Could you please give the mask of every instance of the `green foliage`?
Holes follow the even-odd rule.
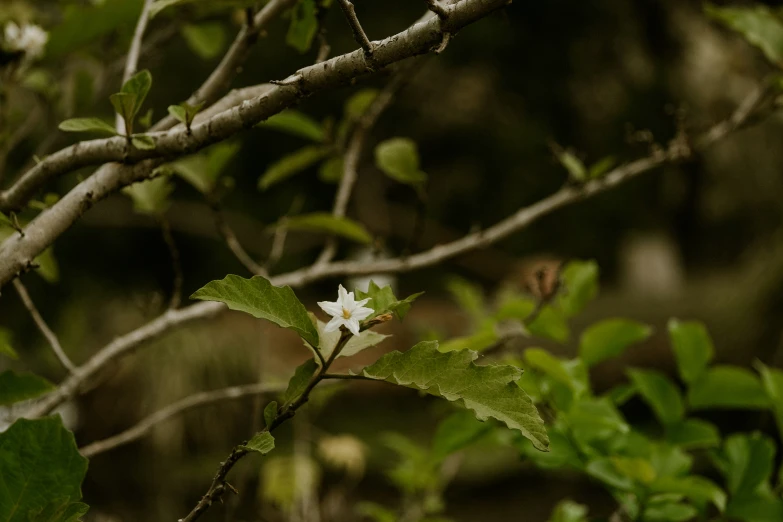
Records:
[[[553,511],[548,521],[549,522],[587,522],[588,507],[584,505],[579,504],[569,499],[566,499],[559,502]]]
[[[382,357],[375,363],[361,371],[365,377],[389,382],[422,390],[450,401],[461,401],[466,407],[474,412],[479,420],[494,418],[506,424],[509,428],[517,430],[530,440],[537,449],[546,450],[548,443],[546,432],[538,412],[527,394],[515,384],[522,372],[518,369],[507,365],[487,366],[477,366],[473,362],[478,355],[470,351],[449,352],[445,354],[438,351],[436,342],[421,342],[405,353],[392,352]]]
[[[304,393],[311,379],[317,370],[319,366],[315,359],[309,359],[305,362],[297,367],[282,397],[283,405],[288,405]]]
[[[263,431],[258,433],[245,444],[240,446],[243,449],[249,451],[258,453],[262,455],[266,455],[274,449],[275,445],[274,437],[267,431]]]
[[[670,380],[660,373],[653,370],[631,369],[628,374],[639,393],[653,410],[662,424],[667,425],[675,424],[683,419],[685,410],[680,392]]]
[[[307,52],[311,46],[318,29],[317,8],[315,0],[299,0],[292,10],[291,20],[286,38],[286,43],[297,50],[301,53]]]
[[[356,505],[356,511],[359,515],[370,519],[376,522],[397,522],[398,518],[395,512],[378,504],[371,502],[361,502]]]
[[[760,49],[771,62],[779,66],[783,66],[783,22],[774,11],[763,5],[756,5],[745,7],[720,7],[707,3],[704,8],[707,15],[742,35],[746,40]]]
[[[142,134],[137,134],[132,136],[131,141],[132,145],[136,148],[140,150],[152,150],[156,147],[154,139],[150,136]]]
[[[344,170],[344,162],[342,156],[333,156],[322,163],[319,168],[318,175],[319,180],[325,183],[338,183],[342,178]]]
[[[769,481],[772,474],[774,459],[776,451],[775,444],[770,438],[758,433],[751,434],[737,434],[727,437],[721,450],[713,454],[714,461],[725,477],[728,489],[732,496],[741,497],[747,497],[760,492],[760,488],[766,492],[769,488]]]
[[[587,169],[582,161],[572,153],[566,150],[562,150],[557,152],[557,158],[561,164],[568,172],[571,179],[578,182],[586,181],[588,174]]]
[[[344,108],[344,114],[347,119],[355,121],[360,119],[369,108],[378,96],[379,92],[377,89],[361,89],[351,96],[346,102]]]
[[[666,437],[668,442],[686,449],[693,449],[713,447],[719,445],[720,441],[720,434],[717,428],[713,425],[705,421],[698,419],[686,419],[680,422],[667,426]]]
[[[42,520],[64,522],[73,520],[86,511],[85,504],[76,504],[81,498],[81,484],[87,469],[87,460],[79,454],[72,434],[63,427],[59,416],[33,420],[19,419],[6,431],[0,434],[0,486],[0,520],[7,522],[27,522],[31,520]]]
[[[431,452],[434,459],[440,462],[449,455],[461,450],[472,444],[492,431],[493,427],[490,423],[478,421],[474,415],[468,411],[459,411],[452,414],[440,423],[433,438]]]
[[[225,42],[226,36],[223,27],[217,23],[204,23],[199,25],[185,24],[181,29],[181,33],[189,47],[196,55],[205,60],[211,59],[217,57],[221,52],[225,46]]]
[[[10,369],[0,373],[0,406],[6,406],[21,401],[35,398],[48,392],[54,389],[54,385],[47,380],[31,373],[16,373]]]
[[[740,367],[723,365],[711,367],[702,374],[696,381],[692,383],[687,395],[687,399],[691,408],[695,409],[718,408],[741,408],[745,409],[764,408],[769,406],[769,399],[758,377],[748,370]]]
[[[135,183],[122,189],[123,193],[130,197],[133,203],[134,210],[138,213],[153,216],[160,216],[168,209],[169,203],[168,197],[175,188],[168,176],[164,175],[160,175],[152,179]]]
[[[133,121],[140,110],[152,84],[152,78],[151,73],[147,70],[143,70],[138,72],[124,83],[120,92],[110,96],[110,100],[116,111],[123,118],[125,125],[126,135],[131,136],[133,129]]]
[[[198,113],[204,107],[204,101],[195,105],[191,105],[183,101],[180,105],[170,105],[168,108],[168,113],[178,121],[186,125],[187,128],[190,128],[191,124]],[[226,145],[224,141],[221,143],[214,146],[216,147]]]
[[[266,190],[271,186],[295,175],[313,166],[331,154],[331,148],[326,146],[307,146],[291,154],[284,156],[269,166],[259,179],[258,184],[259,189]]]
[[[63,131],[68,132],[91,132],[112,135],[116,135],[117,133],[114,127],[108,123],[98,118],[74,118],[63,121],[59,124],[58,128]]]
[[[0,354],[15,360],[18,359],[18,355],[14,349],[11,342],[12,336],[11,331],[6,328],[0,327]]]
[[[273,286],[265,277],[257,276],[247,279],[234,275],[228,275],[224,279],[212,281],[194,293],[190,298],[195,299],[221,302],[227,305],[230,309],[245,312],[257,318],[266,319],[282,327],[294,330],[313,347],[318,348],[318,332],[311,321],[305,308],[297,298],[292,289],[287,286],[281,287]]]
[[[581,336],[579,351],[580,356],[587,366],[592,366],[606,359],[620,355],[632,345],[644,341],[652,334],[651,327],[635,321],[617,318],[604,320],[589,327]]]
[[[288,109],[272,116],[265,121],[258,124],[257,127],[264,127],[277,130],[322,144],[325,140],[325,134],[323,126],[302,112],[291,109]]]
[[[265,425],[268,429],[272,423],[275,419],[277,415],[278,409],[278,405],[277,401],[270,401],[264,409],[263,414]]]
[[[133,27],[140,13],[141,5],[140,0],[113,0],[110,2],[85,4],[81,3],[70,3],[64,6],[62,13],[62,21],[51,29],[47,46],[47,58],[52,59],[57,59],[78,49],[82,48],[104,36],[114,33],[121,27]]]
[[[421,189],[428,176],[420,170],[420,163],[418,151],[415,143],[411,139],[398,137],[381,142],[375,147],[375,165],[388,176],[396,181]]]
[[[390,286],[379,287],[374,281],[370,281],[367,293],[357,289],[355,291],[356,299],[361,300],[369,297],[371,300],[367,305],[376,312],[367,319],[371,319],[379,315],[386,313],[391,313],[400,320],[403,320],[409,311],[412,304],[423,292],[416,293],[409,296],[402,300],[398,300],[392,291]]]
[[[561,276],[563,290],[558,297],[560,307],[567,316],[572,316],[582,311],[587,304],[595,298],[598,293],[599,287],[598,280],[599,272],[598,265],[594,260],[588,261],[571,261],[562,269]]]
[[[760,375],[764,389],[769,399],[778,428],[779,435],[783,437],[783,371],[775,368],[770,368],[759,361],[755,365]]]
[[[668,331],[674,353],[676,357],[680,376],[685,383],[693,383],[704,371],[714,354],[714,348],[708,332],[703,324],[695,321],[688,321],[682,322],[672,318],[668,323]]]
[[[372,241],[372,237],[362,224],[348,218],[335,216],[333,214],[324,212],[315,212],[285,218],[276,226],[288,228],[290,230],[297,230],[324,233],[342,237],[356,242],[362,244],[367,244]]]
[[[228,164],[237,154],[240,148],[238,143],[222,142],[208,148],[197,154],[183,158],[169,165],[173,171],[203,194],[208,195],[213,193],[217,188],[219,179]]]
[[[460,277],[452,276],[446,281],[446,288],[458,305],[471,316],[474,321],[479,321],[483,319],[486,314],[485,310],[484,297],[481,287]]]

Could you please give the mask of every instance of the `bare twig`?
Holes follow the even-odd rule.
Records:
[[[27,309],[38,328],[47,340],[54,353],[64,368],[73,374],[78,373],[78,369],[72,362],[65,353],[55,333],[49,327],[39,312],[31,298],[26,288],[19,278],[13,280],[14,287],[25,307]]]
[[[171,404],[146,417],[130,428],[118,434],[102,440],[93,442],[79,449],[84,457],[91,457],[137,440],[149,433],[152,428],[186,411],[219,402],[238,399],[249,396],[259,396],[264,394],[278,392],[285,389],[286,384],[256,384],[230,387],[212,391],[197,393]]]
[[[426,0],[428,5],[428,9],[437,15],[440,19],[445,20],[448,16],[448,11],[436,0]]]
[[[373,57],[374,47],[373,43],[369,40],[360,23],[356,14],[354,6],[350,0],[338,0],[341,8],[342,9],[351,28],[355,40],[361,47],[364,51],[365,57],[369,58]]]
[[[123,83],[127,82],[136,72],[141,51],[143,36],[149,20],[149,14],[152,0],[144,0],[142,8],[131,42],[127,56],[122,81]],[[122,116],[118,114],[116,116],[116,128],[118,133],[124,133],[125,125]]]
[[[165,216],[161,216],[160,220],[160,224],[163,238],[169,252],[172,266],[173,276],[172,292],[170,297],[169,306],[170,309],[175,309],[179,307],[181,303],[181,294],[183,283],[183,273],[180,253],[173,236],[169,220]]]
[[[212,210],[214,219],[217,230],[229,249],[245,268],[254,275],[267,275],[267,270],[253,259],[242,246],[235,234],[226,221],[219,203],[214,202],[210,204]]]

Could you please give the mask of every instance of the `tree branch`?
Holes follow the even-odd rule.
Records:
[[[231,228],[226,221],[219,204],[214,202],[211,206],[216,228],[229,249],[244,267],[251,273],[255,275],[267,276],[267,270],[253,259],[242,246],[238,239]]]
[[[149,14],[151,5],[153,0],[144,0],[141,11],[131,42],[127,56],[122,79],[123,84],[129,80],[136,72],[140,55],[143,37],[145,31],[149,20]],[[120,114],[116,114],[116,129],[118,133],[124,133],[125,126],[123,118]]]
[[[13,280],[14,287],[25,307],[29,312],[37,327],[47,340],[57,358],[65,369],[66,369],[72,374],[78,373],[78,369],[67,356],[62,347],[55,333],[50,329],[33,302],[26,288],[19,278]]]
[[[368,38],[361,25],[356,14],[354,6],[350,0],[338,0],[341,8],[352,30],[355,41],[359,44],[364,51],[365,57],[370,58],[373,56],[374,47],[372,43]]]

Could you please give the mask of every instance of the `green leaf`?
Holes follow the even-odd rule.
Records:
[[[531,323],[527,325],[527,329],[532,335],[556,341],[562,343],[566,342],[570,336],[570,329],[562,310],[557,309],[550,305],[546,305],[541,310],[537,317]]]
[[[18,374],[11,370],[0,373],[0,406],[7,406],[16,402],[35,398],[54,389],[54,385],[42,377],[28,372]]]
[[[560,306],[566,316],[572,316],[583,310],[585,306],[597,296],[599,287],[598,282],[599,271],[598,264],[592,260],[590,261],[575,261],[569,262],[561,272],[561,278],[564,289],[558,296]]]
[[[395,351],[383,356],[375,363],[361,371],[364,376],[422,390],[450,401],[461,401],[466,407],[474,412],[479,420],[494,418],[506,424],[509,428],[517,430],[530,440],[537,449],[546,450],[549,445],[545,427],[533,403],[524,391],[515,384],[522,372],[517,368],[505,365],[477,366],[472,362],[478,357],[477,353],[469,351],[442,353],[437,350],[437,342],[421,342],[405,353]]]
[[[126,122],[126,131],[129,129],[127,122],[132,122],[134,115],[134,110],[138,98],[137,94],[125,92],[121,92],[110,95],[110,100],[117,114],[123,117]]]
[[[388,176],[396,181],[419,188],[422,187],[427,178],[426,174],[420,170],[418,153],[416,144],[411,139],[398,137],[381,142],[375,148],[375,165]]]
[[[632,491],[635,487],[635,483],[633,479],[620,472],[611,458],[605,457],[600,457],[588,463],[585,469],[586,473],[613,488],[623,491]]]
[[[609,172],[617,163],[614,157],[610,156],[606,156],[589,167],[589,169],[587,173],[588,179],[596,179],[601,177],[605,174]]]
[[[240,148],[240,143],[235,143],[222,142],[210,147],[201,153],[186,157],[170,164],[171,169],[203,194],[210,194],[215,190],[217,182],[230,160],[235,157]]]
[[[358,336],[353,336],[348,340],[338,356],[343,357],[353,356],[367,348],[374,346],[391,336],[378,333],[371,330],[366,330]],[[326,324],[316,318],[310,313],[312,320],[316,323],[319,335],[319,350],[325,359],[329,358],[334,350],[341,336],[341,332],[337,330],[329,332],[323,331]]]
[[[733,520],[741,520],[747,522],[780,522],[783,518],[783,500],[773,497],[758,495],[746,496],[748,497],[732,498],[726,510],[726,515]]]
[[[146,111],[144,115],[138,118],[137,121],[143,128],[148,129],[152,124],[153,109],[151,108]]]
[[[712,503],[722,512],[726,506],[726,495],[724,491],[708,479],[698,476],[687,476],[685,477],[660,477],[650,485],[650,490],[657,493],[676,493],[684,495],[697,505],[702,506],[708,502]]]
[[[692,519],[699,513],[694,507],[686,504],[671,502],[648,506],[645,510],[642,519],[646,522],[684,522]]]
[[[560,501],[555,507],[550,517],[548,522],[588,522],[587,513],[588,515],[588,510],[587,506],[575,502],[569,499],[565,499]]]
[[[651,334],[652,330],[649,326],[632,320],[616,318],[602,321],[594,324],[582,333],[579,352],[586,366],[592,366],[602,361],[619,355],[632,345],[646,340]]]
[[[342,179],[344,170],[344,164],[342,156],[333,156],[322,163],[319,168],[318,175],[319,180],[325,183],[337,183]]]
[[[728,489],[731,494],[738,497],[747,496],[757,493],[759,488],[764,485],[769,486],[769,480],[772,474],[776,448],[775,444],[770,438],[759,433],[751,434],[736,434],[727,438],[720,454],[715,455],[715,460],[718,467],[722,472],[726,480]]]
[[[277,226],[281,226],[293,230],[299,230],[312,232],[325,233],[338,236],[363,244],[368,244],[372,241],[372,237],[363,225],[348,218],[334,216],[333,214],[324,212],[313,212],[315,213],[305,214],[284,218]]]
[[[0,327],[0,355],[3,355],[15,360],[18,359],[18,355],[13,348],[11,343],[12,335],[11,331],[5,328]]]
[[[481,438],[493,429],[491,424],[478,421],[470,411],[459,411],[449,416],[439,424],[432,443],[432,454],[437,461],[441,461],[450,455],[463,449]]]
[[[306,341],[317,349],[319,340],[317,330],[311,321],[305,308],[289,286],[280,287],[274,286],[265,278],[258,276],[247,279],[234,275],[227,275],[224,279],[212,281],[194,293],[190,298],[195,299],[221,302],[227,305],[229,309],[245,312],[257,318],[266,319],[282,327],[294,330]]]
[[[152,77],[150,72],[146,69],[138,72],[122,85],[121,93],[128,93],[135,96],[132,110],[129,114],[129,120],[133,120],[139,111],[152,85]]]
[[[135,183],[122,189],[122,192],[131,198],[135,212],[142,214],[154,216],[160,215],[166,211],[169,205],[169,196],[174,188],[168,176],[162,175],[151,179]]]
[[[288,109],[272,116],[265,121],[258,124],[257,127],[264,127],[281,131],[302,138],[308,139],[317,143],[323,143],[325,140],[325,134],[322,125],[303,113],[292,109]]]
[[[269,428],[276,418],[278,410],[278,405],[277,401],[272,401],[264,408],[263,415],[266,427]]]
[[[439,351],[446,352],[464,350],[471,350],[479,352],[489,348],[499,341],[499,337],[493,321],[487,320],[482,323],[473,333],[467,336],[452,338],[439,344]]]
[[[375,317],[384,313],[393,313],[399,320],[403,320],[409,311],[412,303],[425,292],[416,293],[409,296],[402,300],[398,300],[389,285],[380,288],[372,279],[368,285],[368,291],[364,292],[359,289],[355,289],[355,295],[357,300],[368,298],[372,299],[367,305],[376,312],[370,318]]]
[[[778,427],[779,435],[783,436],[783,371],[775,368],[770,368],[758,360],[754,365],[759,372],[764,389],[769,399],[776,421]]]
[[[529,365],[533,368],[537,369],[553,379],[567,386],[574,391],[578,397],[589,390],[589,385],[587,371],[581,360],[577,359],[569,361],[560,359],[552,355],[549,351],[539,348],[532,348],[525,350],[524,355]]]
[[[49,247],[36,257],[34,262],[38,264],[36,271],[46,282],[55,283],[59,280],[59,266],[54,256],[54,252],[52,247]]]
[[[630,369],[627,373],[643,399],[647,402],[663,425],[675,424],[683,419],[685,411],[680,392],[674,384],[661,373],[653,370]]]
[[[181,105],[169,105],[168,108],[168,113],[174,118],[178,121],[184,124],[187,122],[187,114],[185,108]]]
[[[637,391],[633,385],[629,384],[621,384],[610,389],[604,396],[608,398],[611,402],[617,406],[621,406],[636,395]]]
[[[245,450],[254,452],[265,455],[272,451],[275,446],[274,437],[267,431],[258,432],[250,441],[240,447]]]
[[[588,175],[587,170],[583,162],[571,152],[563,150],[557,154],[557,157],[563,167],[569,172],[569,176],[575,181],[582,182],[586,180]]]
[[[307,52],[310,48],[318,28],[317,12],[317,8],[315,0],[299,0],[292,10],[291,22],[286,37],[286,43],[297,50],[301,53]]]
[[[182,3],[188,3],[196,0],[155,0],[150,7],[150,16],[155,17],[159,12],[168,7],[176,5]]]
[[[783,23],[773,11],[764,5],[756,5],[745,7],[718,7],[707,3],[704,8],[707,15],[733,30],[741,34],[747,41],[760,49],[770,61],[779,66],[783,65]]]
[[[697,419],[686,419],[678,423],[666,427],[666,440],[670,443],[688,449],[695,449],[713,447],[720,445],[720,434],[717,428],[713,424]]]
[[[287,405],[304,393],[312,377],[318,369],[319,365],[314,358],[309,360],[297,367],[294,374],[289,381],[288,386],[282,397],[283,404]]]
[[[154,139],[150,136],[142,134],[132,135],[131,141],[133,146],[140,150],[151,150],[155,149],[156,145]]]
[[[259,179],[258,184],[259,189],[266,190],[271,186],[295,175],[313,166],[320,161],[330,155],[332,151],[330,147],[320,146],[307,146],[291,154],[284,156],[269,166]]]
[[[695,321],[680,321],[672,318],[668,323],[668,330],[671,343],[677,362],[679,373],[684,382],[691,383],[701,375],[714,356],[714,349],[712,341],[706,328],[702,323]]]
[[[225,45],[226,36],[223,27],[218,23],[204,23],[199,25],[187,24],[183,25],[181,29],[181,33],[188,46],[196,55],[205,60],[213,59],[220,54]]]
[[[565,417],[575,436],[580,440],[588,442],[611,439],[630,432],[630,427],[612,402],[606,398],[594,398],[584,397],[574,402]]]
[[[363,501],[358,503],[356,506],[356,513],[361,516],[368,518],[376,522],[397,522],[398,518],[397,514],[393,511],[383,506],[372,502]]]
[[[344,108],[345,117],[354,121],[360,119],[369,108],[378,96],[379,92],[377,89],[361,89],[350,97],[346,102]]]
[[[762,409],[769,406],[770,402],[758,377],[746,369],[735,366],[724,365],[709,368],[698,379],[692,383],[687,395],[688,402],[691,408],[696,409],[721,408],[753,409]]]
[[[87,470],[87,460],[79,454],[73,434],[64,428],[58,416],[32,420],[19,419],[6,431],[0,434],[0,482],[3,486],[0,490],[0,520],[7,522],[26,522],[45,511],[49,511],[52,501],[64,502],[81,500],[80,486]],[[67,512],[74,514],[70,507]]]
[[[98,118],[74,118],[63,121],[59,124],[58,128],[63,131],[68,132],[94,132],[112,135],[118,135],[114,127],[108,123]]]
[[[446,282],[446,289],[462,310],[466,312],[476,321],[482,320],[486,315],[483,292],[480,286],[465,279],[457,276],[450,276]]]
[[[88,512],[89,506],[80,502],[73,502],[66,497],[63,497],[49,502],[42,510],[33,510],[28,513],[28,518],[29,522],[77,522]]]

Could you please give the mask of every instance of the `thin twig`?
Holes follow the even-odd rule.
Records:
[[[448,16],[448,12],[445,7],[444,7],[436,0],[426,0],[428,5],[428,9],[437,15],[441,20],[445,20]]]
[[[299,194],[292,202],[287,213],[280,221],[280,223],[275,229],[272,246],[266,262],[264,266],[267,272],[271,271],[274,266],[278,263],[284,253],[285,245],[289,229],[285,224],[285,218],[299,213],[304,203],[304,198]]]
[[[219,204],[211,201],[210,205],[212,209],[214,219],[217,230],[229,249],[245,268],[254,275],[267,275],[267,270],[253,259],[242,246],[237,237],[226,221],[221,208]]]
[[[374,51],[374,47],[372,43],[368,38],[361,25],[356,14],[354,6],[350,0],[339,0],[340,6],[344,13],[353,33],[354,38],[364,51],[366,57],[372,57]]]
[[[282,391],[286,388],[286,384],[265,384],[258,383],[247,385],[230,387],[212,391],[196,393],[169,405],[146,417],[130,428],[118,434],[105,439],[93,442],[79,449],[80,453],[88,458],[140,439],[148,433],[157,425],[167,421],[189,410],[228,400],[234,400],[249,396],[255,396]]]
[[[172,233],[170,222],[165,216],[160,216],[160,224],[163,238],[169,252],[172,266],[173,276],[172,292],[169,303],[169,309],[177,309],[181,303],[181,294],[183,283],[183,273],[180,254]]]
[[[65,353],[55,333],[49,327],[39,312],[31,298],[26,288],[19,278],[13,280],[13,285],[25,307],[27,309],[38,328],[47,340],[54,353],[64,368],[66,368],[70,373],[74,374],[78,373],[78,369],[72,362]]]
[[[150,10],[153,0],[145,0],[136,26],[134,32],[128,52],[122,79],[123,84],[129,80],[136,72],[140,55],[143,37],[145,31],[148,23]],[[122,116],[119,114],[116,115],[116,128],[118,133],[124,133],[125,127]]]

